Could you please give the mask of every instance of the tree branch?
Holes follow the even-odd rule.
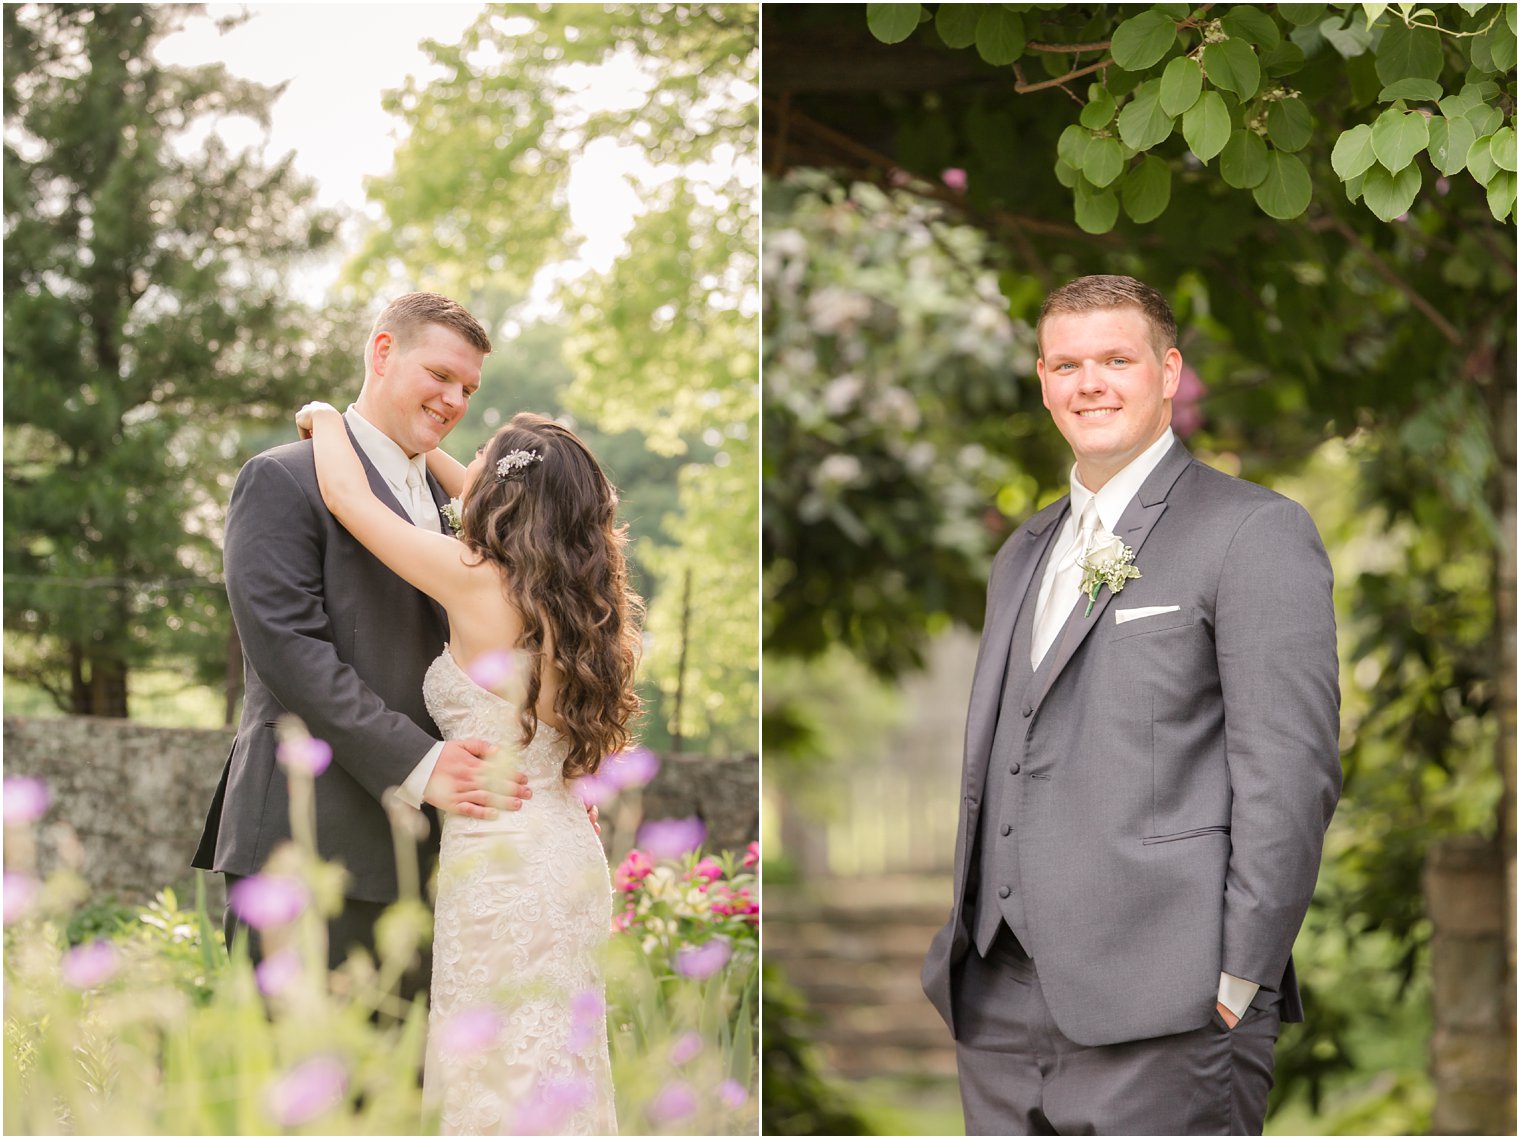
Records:
[[[1406,280],[1402,277],[1343,219],[1338,216],[1332,216],[1333,228],[1352,246],[1362,253],[1379,276],[1405,296],[1416,309],[1429,320],[1448,342],[1459,347],[1463,344],[1463,337],[1451,322],[1443,315]]]
[[[1067,82],[1106,68],[1115,62],[1111,58],[1106,58],[1090,65],[1071,71],[1064,75],[1034,84],[1029,84],[1016,80],[1014,89],[1016,93],[1023,94],[1063,85]]]
[[[1053,54],[1082,53],[1090,51],[1105,51],[1109,49],[1112,41],[1104,41],[1089,43],[1049,43],[1037,41],[1031,41],[1025,44],[1026,50],[1030,50]]]

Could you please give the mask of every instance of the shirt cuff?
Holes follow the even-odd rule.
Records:
[[[1260,988],[1259,984],[1222,972],[1220,976],[1217,1000],[1224,1005],[1238,1019],[1242,1017]]]
[[[427,784],[431,777],[445,744],[440,740],[431,748],[423,759],[396,791],[396,796],[399,801],[415,809],[420,809],[424,801],[423,797]]]

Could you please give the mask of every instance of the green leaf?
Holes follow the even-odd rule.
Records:
[[[1058,140],[1057,149],[1058,157],[1073,167],[1079,169],[1084,165],[1085,155],[1093,140],[1092,135],[1086,130],[1073,123],[1065,128]]]
[[[1516,171],[1516,133],[1513,128],[1506,126],[1494,133],[1491,137],[1490,150],[1494,163],[1503,170],[1512,172]]]
[[[922,5],[917,3],[868,3],[866,7],[867,23],[872,35],[883,43],[895,44],[906,40],[918,26],[922,13]]]
[[[1504,221],[1515,205],[1517,180],[1515,172],[1501,171],[1487,186],[1487,200],[1492,216],[1498,221]]]
[[[1102,234],[1110,231],[1117,220],[1119,205],[1117,196],[1111,191],[1107,190],[1094,194],[1087,193],[1079,186],[1075,193],[1075,215],[1078,226],[1086,232],[1093,234]]]
[[[1271,102],[1267,114],[1268,137],[1278,150],[1289,152],[1299,151],[1307,144],[1313,133],[1313,123],[1310,111],[1300,98],[1289,98]]]
[[[1285,39],[1275,48],[1263,50],[1260,56],[1262,68],[1269,76],[1280,77],[1289,75],[1301,70],[1306,61],[1305,51],[1300,46]]]
[[[1381,165],[1374,165],[1366,174],[1362,189],[1362,200],[1381,221],[1389,222],[1407,212],[1413,203],[1421,187],[1421,176],[1418,166],[1411,165],[1396,173],[1391,173]]]
[[[1392,102],[1398,99],[1425,101],[1440,101],[1445,91],[1435,80],[1415,78],[1406,78],[1383,88],[1378,97],[1379,102]]]
[[[1165,14],[1149,10],[1126,19],[1118,25],[1111,38],[1110,51],[1115,63],[1121,68],[1131,71],[1141,71],[1159,62],[1176,41],[1176,24]]]
[[[935,18],[935,28],[943,42],[949,47],[959,49],[971,46],[976,40],[976,32],[981,13],[978,6],[967,4],[940,3]]]
[[[1477,91],[1465,87],[1460,93],[1445,96],[1439,102],[1439,107],[1443,115],[1449,119],[1460,117],[1464,115],[1470,110],[1482,104],[1483,100]]]
[[[1155,155],[1146,155],[1139,164],[1126,175],[1121,188],[1121,197],[1124,210],[1133,221],[1142,224],[1150,222],[1161,215],[1169,204],[1171,189],[1171,171],[1168,163]]]
[[[1377,160],[1372,147],[1372,127],[1367,124],[1360,124],[1341,134],[1336,143],[1331,156],[1332,168],[1343,181],[1348,181],[1364,173]]]
[[[1422,27],[1409,27],[1399,20],[1393,20],[1386,29],[1376,51],[1376,68],[1379,79],[1388,86],[1407,78],[1437,79],[1441,73],[1443,61],[1440,34],[1431,29]]]
[[[1492,179],[1499,168],[1492,155],[1492,135],[1486,135],[1476,139],[1468,150],[1466,164],[1469,171],[1478,183],[1486,186]]]
[[[1361,199],[1365,178],[1365,172],[1347,180],[1344,187],[1348,200],[1354,203]]]
[[[1058,181],[1068,189],[1073,188],[1077,183],[1080,172],[1063,159],[1058,159],[1054,168],[1055,175]]]
[[[1160,97],[1161,107],[1167,114],[1175,116],[1184,113],[1193,106],[1198,99],[1202,88],[1202,72],[1197,62],[1185,56],[1179,56],[1169,62],[1162,76]]]
[[[1495,70],[1502,73],[1514,70],[1516,63],[1516,34],[1513,28],[1502,25],[1497,25],[1489,32],[1491,60]],[[1514,8],[1512,4],[1506,8]]]
[[[1365,14],[1368,27],[1371,27],[1389,6],[1387,3],[1362,3],[1362,7]]]
[[[996,66],[1006,66],[1016,61],[1023,55],[1026,38],[1021,16],[1000,6],[991,6],[984,8],[978,22],[975,38],[978,53],[986,63]]]
[[[1118,140],[1111,138],[1100,138],[1092,141],[1086,151],[1081,168],[1083,174],[1095,188],[1102,189],[1112,183],[1123,170],[1124,158]]]
[[[1203,93],[1197,102],[1182,116],[1182,133],[1193,154],[1202,162],[1206,163],[1219,154],[1229,140],[1231,126],[1229,113],[1222,96],[1217,91],[1208,91]]]
[[[1281,43],[1281,34],[1272,18],[1252,6],[1236,4],[1225,8],[1221,21],[1224,29],[1231,38],[1243,39],[1267,49],[1274,48]]]
[[[1165,140],[1172,132],[1175,120],[1161,107],[1161,79],[1152,79],[1137,88],[1131,101],[1121,110],[1118,120],[1119,133],[1125,144],[1138,151],[1147,150]]]
[[[1079,116],[1079,120],[1083,126],[1094,130],[1103,128],[1111,122],[1116,112],[1116,104],[1112,95],[1103,86],[1095,84],[1091,89],[1089,101],[1083,108]]]
[[[1220,155],[1220,175],[1227,184],[1238,189],[1250,189],[1260,184],[1268,172],[1267,149],[1262,139],[1249,129],[1240,129],[1233,132]]]
[[[1274,151],[1268,157],[1267,175],[1253,189],[1253,195],[1259,207],[1270,216],[1279,220],[1289,220],[1300,216],[1307,208],[1312,195],[1312,183],[1307,166],[1298,155]]]
[[[1278,12],[1289,23],[1297,27],[1301,27],[1317,23],[1323,18],[1327,6],[1322,3],[1291,3],[1278,5]]]
[[[1394,108],[1383,112],[1373,124],[1372,133],[1373,150],[1379,161],[1392,173],[1397,173],[1409,165],[1417,154],[1427,146],[1429,139],[1428,125],[1425,117],[1417,112],[1401,112]]]
[[[1372,38],[1371,31],[1359,24],[1349,13],[1330,16],[1319,23],[1319,31],[1343,58],[1349,59],[1359,57],[1371,46]]]
[[[1455,175],[1465,167],[1468,152],[1475,140],[1475,136],[1471,126],[1465,118],[1459,117],[1452,119],[1437,117],[1429,121],[1430,140],[1427,148],[1432,161],[1438,171],[1444,175]]]
[[[1208,45],[1203,49],[1203,68],[1213,86],[1233,92],[1244,101],[1254,96],[1260,85],[1260,66],[1254,51],[1245,41],[1231,39]]]
[[[1480,136],[1492,134],[1499,128],[1503,121],[1503,113],[1496,107],[1481,102],[1467,109],[1465,116],[1471,125],[1476,135]]]

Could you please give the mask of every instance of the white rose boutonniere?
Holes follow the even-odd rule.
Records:
[[[461,511],[462,503],[460,497],[454,497],[444,506],[440,508],[441,517],[448,526],[455,537],[459,537],[462,531],[462,520]]]
[[[1089,616],[1101,587],[1107,585],[1114,594],[1121,592],[1128,580],[1141,578],[1141,572],[1131,564],[1136,553],[1112,533],[1101,529],[1095,532],[1091,543],[1078,560],[1078,565],[1084,571],[1079,590],[1090,598],[1083,617]]]

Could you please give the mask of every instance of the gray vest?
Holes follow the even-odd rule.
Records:
[[[978,831],[979,850],[973,940],[979,954],[985,957],[1003,921],[1026,948],[1028,943],[1018,856],[1018,827],[1026,796],[1028,775],[1024,770],[1025,748],[1032,715],[1033,700],[1043,687],[1062,637],[1058,636],[1035,670],[1030,665],[1036,603],[1055,544],[1051,542],[1034,573],[1015,622],[1004,680],[1003,695],[989,758]]]

